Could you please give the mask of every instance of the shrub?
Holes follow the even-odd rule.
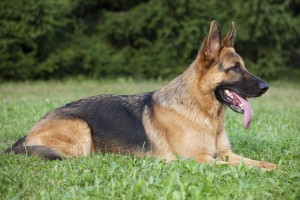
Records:
[[[114,1],[82,0],[1,0],[0,5],[0,61],[0,79],[12,80],[60,78],[79,74],[91,77],[115,77],[124,76],[138,78],[166,78],[173,77],[183,71],[192,60],[196,58],[198,50],[209,29],[210,22],[215,19],[220,23],[223,35],[228,31],[231,21],[235,21],[237,31],[236,48],[246,62],[247,67],[254,73],[264,78],[272,79],[284,76],[287,71],[295,71],[300,62],[300,16],[300,3],[294,0],[242,1],[234,1],[230,2],[214,0],[209,1],[187,0],[121,0]]]
[[[28,79],[37,77],[42,72],[39,68],[39,62],[47,58],[66,36],[64,33],[64,29],[68,25],[69,19],[67,18],[68,8],[65,1],[41,0],[1,0],[0,3],[0,53],[0,75],[1,73],[0,79]]]

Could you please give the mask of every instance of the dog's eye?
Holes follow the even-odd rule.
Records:
[[[240,71],[240,64],[239,63],[235,63],[237,64],[229,69],[232,70],[236,72]]]
[[[236,71],[238,68],[238,66],[236,64],[233,68],[232,66],[232,70]]]
[[[225,70],[226,74],[227,73],[231,71],[232,71],[237,73],[241,71],[241,67],[240,63],[236,63],[235,65],[226,69]]]

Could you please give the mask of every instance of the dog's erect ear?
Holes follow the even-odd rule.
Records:
[[[206,54],[211,54],[213,56],[218,55],[221,48],[221,34],[218,23],[216,21],[212,21],[211,25],[210,26],[210,30],[207,39],[206,48]]]
[[[225,47],[234,47],[234,42],[236,34],[236,31],[234,26],[234,22],[232,22],[231,25],[231,27],[229,31],[223,40],[223,43]]]
[[[221,47],[221,35],[218,23],[216,21],[212,21],[210,26],[210,30],[208,35],[203,43],[199,53],[201,55],[199,56],[203,56],[207,59],[213,59],[219,55]]]
[[[207,69],[218,59],[222,46],[221,39],[221,33],[217,22],[213,20],[210,26],[210,30],[208,35],[204,41],[198,54],[198,63],[201,65],[198,65]]]

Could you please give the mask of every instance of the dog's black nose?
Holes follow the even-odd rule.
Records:
[[[258,83],[258,87],[259,89],[262,93],[266,92],[269,88],[268,84],[263,81],[262,81]]]

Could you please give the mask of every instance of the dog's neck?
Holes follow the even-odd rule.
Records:
[[[174,79],[168,84],[159,90],[154,93],[154,100],[162,106],[171,109],[178,108],[178,106],[183,107],[188,110],[195,111],[201,110],[201,112],[205,111],[209,115],[215,117],[219,117],[220,115],[224,115],[225,107],[216,99],[214,91],[207,90],[207,88],[200,87],[202,85],[206,85],[201,83],[201,75],[197,66],[197,61],[195,60],[183,73]]]

